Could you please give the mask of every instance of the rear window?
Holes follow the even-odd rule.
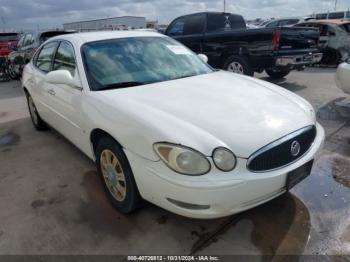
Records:
[[[18,39],[18,34],[0,34],[0,42],[4,42],[17,41]]]
[[[59,31],[48,31],[50,32],[45,32],[40,35],[39,40],[40,44],[44,42],[50,38],[51,38],[58,35],[69,34],[73,32]]]
[[[238,29],[246,29],[246,25],[244,20],[242,16],[230,14],[208,14],[207,27],[207,32],[224,31],[228,31]]]

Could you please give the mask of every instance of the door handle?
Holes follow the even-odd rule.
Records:
[[[54,89],[48,89],[47,92],[48,93],[51,95],[55,96],[56,93],[55,93]]]

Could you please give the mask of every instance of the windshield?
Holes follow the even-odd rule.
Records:
[[[18,39],[18,35],[16,34],[3,34],[1,35],[0,33],[0,42],[6,42],[17,41]]]
[[[128,87],[165,81],[186,77],[209,73],[214,71],[209,66],[200,60],[198,56],[188,49],[171,38],[163,37],[133,37],[129,38],[125,38],[86,43],[82,48],[82,54],[91,90],[103,90],[117,88]]]

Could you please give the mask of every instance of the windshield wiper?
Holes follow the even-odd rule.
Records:
[[[115,89],[122,88],[137,86],[143,85],[146,83],[134,81],[129,81],[127,82],[114,83],[112,84],[106,85],[98,89],[98,91],[105,90]]]

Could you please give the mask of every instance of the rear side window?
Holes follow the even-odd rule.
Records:
[[[170,28],[167,33],[169,35],[175,36],[178,35],[183,35],[185,22],[185,18],[179,18],[172,23]]]
[[[328,18],[329,19],[340,19],[344,18],[344,12],[332,12],[334,13],[329,13]]]
[[[61,42],[57,50],[55,57],[53,66],[53,70],[68,70],[71,74],[74,77],[76,65],[74,51],[72,45],[67,42]]]
[[[327,13],[323,13],[321,14],[316,14],[316,19],[320,20],[323,19],[327,19],[327,15],[329,15]]]
[[[207,32],[224,31],[228,31],[236,29],[245,29],[246,25],[244,20],[241,16],[230,14],[208,14],[207,25]]]
[[[49,72],[50,70],[53,57],[54,54],[58,44],[57,42],[50,42],[42,47],[38,54],[36,58],[35,65],[37,68],[44,72]]]
[[[203,33],[205,22],[205,15],[203,14],[195,14],[197,15],[193,15],[186,17],[186,19],[183,32],[184,35],[197,34]]]
[[[1,34],[0,32],[0,42],[4,42],[17,41],[18,39],[18,35],[16,34]]]

